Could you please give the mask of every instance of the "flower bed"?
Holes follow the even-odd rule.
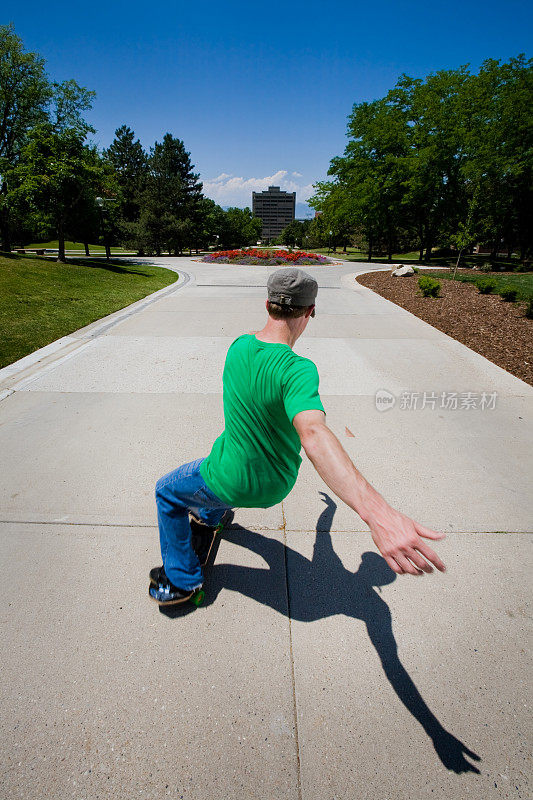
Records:
[[[226,263],[240,265],[254,265],[258,264],[267,266],[284,265],[292,265],[296,266],[305,265],[315,265],[328,263],[328,259],[323,255],[301,251],[294,251],[246,249],[247,250],[233,250],[213,252],[203,258],[202,261],[209,263]]]

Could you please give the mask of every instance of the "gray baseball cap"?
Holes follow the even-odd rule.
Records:
[[[318,290],[318,284],[308,273],[296,268],[282,268],[272,273],[269,277],[267,282],[268,300],[281,305],[296,306],[309,306],[314,305]]]

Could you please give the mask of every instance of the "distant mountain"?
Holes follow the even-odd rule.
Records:
[[[306,203],[300,202],[296,202],[296,218],[301,219],[309,218],[313,218],[315,213],[314,209],[310,208]]]

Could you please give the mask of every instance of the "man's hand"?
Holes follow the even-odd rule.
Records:
[[[394,573],[419,575],[433,571],[433,566],[441,571],[445,571],[445,565],[432,549],[424,542],[423,538],[438,540],[444,538],[444,534],[436,532],[421,525],[390,506],[356,468],[337,438],[326,425],[324,412],[316,410],[306,410],[295,415],[293,422],[306,453],[321,477],[333,492],[359,515],[370,528],[373,540]]]
[[[435,540],[439,540],[445,537],[445,533],[439,533],[425,527],[393,508],[383,501],[383,506],[374,512],[373,516],[366,519],[374,542],[391,569],[398,574],[406,574],[419,575],[433,572],[433,564],[440,572],[445,572],[445,565],[435,552],[424,542],[422,537]]]

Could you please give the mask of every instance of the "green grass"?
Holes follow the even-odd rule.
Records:
[[[373,255],[372,262],[368,262],[368,254],[353,248],[347,247],[347,253],[342,252],[342,248],[337,248],[337,252],[329,251],[329,255],[333,257],[337,256],[342,259],[355,262],[376,263],[387,263],[387,254]],[[419,260],[419,250],[402,253],[394,253],[392,256],[392,263],[407,263],[425,265],[427,262]],[[489,256],[473,254],[464,256],[461,264],[461,268],[466,267],[480,266],[490,260]],[[445,266],[454,267],[457,259],[457,255],[447,256],[442,256],[434,253],[430,263],[441,266]],[[499,268],[510,270],[519,265],[519,259],[515,258],[510,260],[504,259],[498,259],[497,264]],[[307,248],[312,252],[328,254],[328,248]]]
[[[43,258],[13,255],[0,257],[0,368],[57,339],[130,304],[176,281],[177,274],[163,268],[141,264],[89,259],[71,259],[65,264]]]
[[[52,241],[34,243],[25,245],[22,249],[53,249],[57,250],[59,245],[58,240],[50,240]],[[77,242],[65,241],[65,249],[78,251],[83,254],[85,251],[83,243]],[[105,253],[105,248],[103,245],[89,244],[90,253]],[[111,253],[120,253],[124,252],[124,248],[118,247],[111,247]]]
[[[368,262],[368,254],[354,248],[348,247],[346,253],[342,252],[342,248],[337,248],[336,253],[323,247],[321,248],[313,248],[301,248],[313,252],[329,255],[333,257],[337,256],[345,260],[357,262]],[[393,262],[404,261],[417,261],[419,254],[417,250],[412,252],[400,254],[393,254]],[[382,256],[374,256],[371,262],[382,263],[387,261],[387,255]]]
[[[484,281],[489,278],[495,282],[496,286],[493,293],[498,294],[501,290],[509,288],[516,289],[518,293],[518,301],[524,301],[533,296],[533,272],[524,273],[478,272],[470,273],[458,272],[455,279],[464,282],[470,282],[476,284],[480,281]],[[452,271],[448,272],[441,270],[424,270],[424,274],[439,279],[453,280],[453,275]]]

